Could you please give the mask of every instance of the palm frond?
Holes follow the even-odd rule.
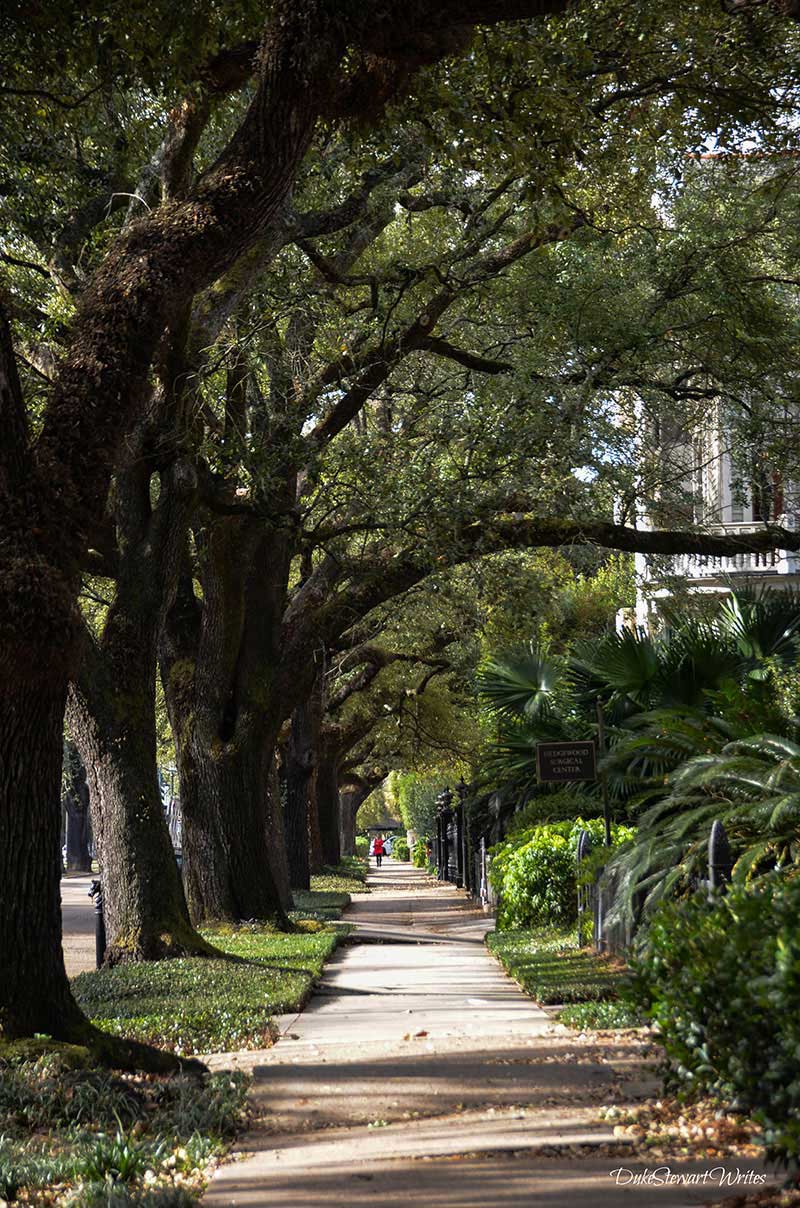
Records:
[[[534,642],[484,663],[478,672],[477,681],[479,697],[492,712],[501,717],[533,719],[550,713],[553,709],[554,695],[561,679],[563,668],[559,660],[553,658]]]

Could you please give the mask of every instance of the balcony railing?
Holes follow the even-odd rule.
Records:
[[[691,580],[712,580],[741,575],[783,575],[800,573],[800,560],[797,554],[781,550],[768,550],[757,552],[743,552],[728,556],[683,554],[674,556],[671,560],[671,574]],[[763,531],[762,527],[751,524],[729,524],[713,529],[715,533],[727,535],[743,535]],[[787,529],[793,529],[797,526],[795,517],[782,517],[781,522]]]

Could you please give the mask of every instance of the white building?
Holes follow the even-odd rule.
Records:
[[[763,530],[765,516],[773,523],[794,531],[800,523],[800,497],[796,485],[784,483],[773,473],[761,491],[746,488],[736,476],[730,451],[721,438],[719,424],[690,441],[681,441],[679,461],[684,465],[683,488],[696,527],[710,534],[745,534]],[[620,617],[620,624],[636,624],[650,630],[658,627],[660,602],[671,597],[675,588],[670,579],[681,580],[685,590],[701,594],[725,594],[733,587],[746,585],[757,589],[767,585],[782,587],[800,587],[800,554],[779,550],[758,553],[744,552],[730,556],[684,555],[656,559],[644,554],[635,554],[637,593],[635,612]]]

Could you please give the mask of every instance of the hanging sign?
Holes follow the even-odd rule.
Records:
[[[538,778],[540,782],[562,782],[593,781],[597,779],[595,743],[591,741],[575,741],[573,742],[549,742],[537,743],[536,748]]]

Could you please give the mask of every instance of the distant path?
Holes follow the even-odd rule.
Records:
[[[88,895],[89,887],[98,874],[69,873],[63,876],[61,882],[63,944],[67,976],[72,977],[81,972],[94,970],[96,966],[95,951],[95,926],[93,902]]]
[[[356,927],[353,940],[330,961],[316,995],[301,1016],[281,1020],[282,1037],[273,1049],[211,1058],[214,1067],[252,1069],[255,1079],[252,1100],[257,1125],[241,1146],[248,1159],[221,1167],[203,1200],[205,1208],[268,1205],[272,1208],[400,1208],[502,1208],[542,1204],[554,1208],[601,1208],[697,1205],[722,1196],[693,1188],[619,1186],[608,1174],[614,1168],[644,1169],[604,1126],[593,1123],[597,1103],[631,1101],[654,1089],[643,1077],[636,1045],[585,1042],[555,1024],[504,974],[481,940],[490,922],[455,888],[433,882],[422,872],[390,860],[370,874],[371,895],[355,899],[345,918]],[[703,1164],[673,1165],[673,1170],[704,1170]],[[616,1145],[616,1155],[601,1147]]]

